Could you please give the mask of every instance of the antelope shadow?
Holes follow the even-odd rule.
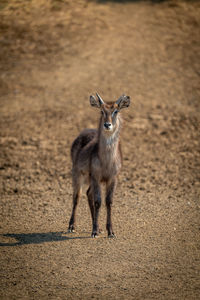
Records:
[[[62,235],[66,233],[64,232],[60,231],[62,232],[57,232],[37,233],[27,233],[15,234],[13,233],[1,234],[0,237],[14,238],[16,241],[12,242],[0,242],[0,247],[7,246],[20,246],[28,244],[39,244],[47,242],[55,242],[62,241],[79,239],[83,239],[90,238],[90,236],[75,237]]]

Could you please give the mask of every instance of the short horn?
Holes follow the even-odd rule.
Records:
[[[103,100],[97,92],[96,95],[101,105],[105,103],[104,102]]]

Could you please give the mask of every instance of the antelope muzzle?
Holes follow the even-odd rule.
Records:
[[[113,126],[112,125],[111,123],[107,122],[105,122],[104,125],[104,129],[110,131],[111,131]]]

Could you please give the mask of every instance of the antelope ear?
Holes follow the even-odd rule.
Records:
[[[96,96],[91,95],[90,98],[90,102],[91,106],[100,108],[99,100],[98,102],[95,97]]]
[[[130,97],[125,95],[123,95],[116,101],[116,105],[117,104],[119,109],[120,109],[124,108],[129,107],[130,103]]]

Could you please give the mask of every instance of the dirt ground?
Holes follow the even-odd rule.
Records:
[[[183,300],[200,299],[200,129],[200,1],[139,1],[49,0],[11,1],[1,0],[0,5],[0,195],[0,226],[0,299],[123,299],[145,300],[150,299]],[[97,127],[99,113],[89,105],[89,94],[100,93],[104,100],[114,100],[124,93],[131,96],[131,108],[123,111],[124,124],[121,134],[124,162],[114,199],[113,214],[113,225],[117,238],[108,240],[105,228],[106,214],[104,200],[100,215],[100,225],[103,231],[99,238],[91,239],[91,219],[85,194],[81,199],[77,215],[77,231],[73,234],[66,233],[72,205],[70,145],[81,129]]]

